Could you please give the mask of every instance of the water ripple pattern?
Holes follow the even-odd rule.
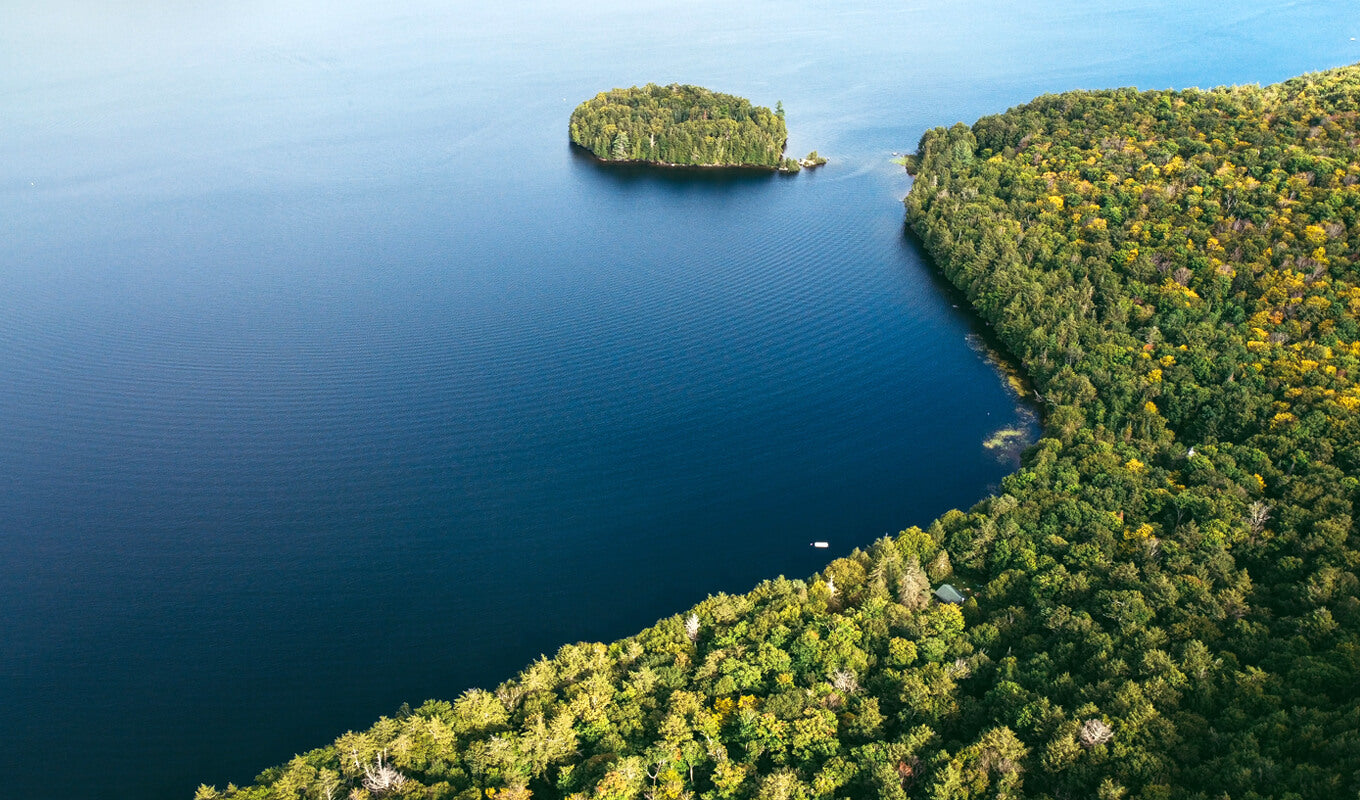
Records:
[[[889,158],[913,147],[922,130],[1077,86],[1259,83],[1356,60],[1349,4],[1137,5],[1110,13],[1072,0],[1031,7],[995,3],[964,16],[948,5],[691,2],[564,4],[453,3],[114,4],[17,0],[0,8],[0,215],[0,617],[0,768],[7,797],[187,799],[199,783],[238,782],[400,706],[496,683],[563,642],[619,638],[718,591],[743,591],[765,577],[806,575],[878,536],[975,502],[1012,469],[981,444],[999,429],[1026,425],[995,368],[968,344],[981,331],[902,230],[907,177]],[[604,88],[648,81],[688,81],[787,108],[793,155],[819,149],[832,163],[794,177],[601,167],[566,144],[571,107]],[[1231,49],[1198,46],[1202,36],[1235,43]]]

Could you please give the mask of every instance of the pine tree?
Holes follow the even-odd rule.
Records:
[[[620,131],[616,136],[613,143],[611,155],[614,160],[626,160],[630,151],[630,141],[626,131]]]

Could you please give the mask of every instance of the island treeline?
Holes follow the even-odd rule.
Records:
[[[744,98],[715,92],[696,86],[649,84],[640,88],[616,89],[599,94],[579,105],[572,113],[569,125],[571,141],[603,160],[639,162],[671,166],[733,166],[797,171],[801,162],[783,156],[788,136],[781,104],[775,111],[754,105]],[[819,163],[824,162],[813,153],[808,158]]]
[[[899,798],[1241,798],[1354,797],[1360,787],[1360,548],[1353,508],[1360,486],[1360,148],[1360,69],[1346,68],[1269,86],[1174,92],[1103,91],[1049,96],[969,126],[931,130],[921,140],[906,214],[940,267],[964,292],[1026,371],[1046,407],[1044,436],[991,498],[838,559],[810,580],[773,580],[742,596],[718,595],[627,640],[566,646],[498,687],[408,709],[263,773],[251,788],[199,789],[198,798]],[[931,592],[944,580],[963,590],[961,606],[938,602]]]

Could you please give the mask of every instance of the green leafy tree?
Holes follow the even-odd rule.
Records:
[[[1044,409],[1044,432],[992,498],[874,542],[807,580],[771,579],[743,595],[718,595],[618,643],[567,645],[496,688],[405,711],[261,773],[252,787],[199,788],[203,800],[296,800],[301,797],[555,798],[1072,797],[1260,800],[1356,796],[1360,788],[1360,543],[1355,511],[1360,479],[1360,66],[1258,87],[1142,92],[1129,89],[1049,95],[973,124],[928,130],[917,149],[907,219],[936,263],[986,321]],[[623,90],[616,117],[606,94],[571,121],[573,140],[604,158],[623,141],[629,157],[677,162],[783,152],[747,135],[743,123],[778,115],[687,86]],[[964,607],[935,602],[928,576],[968,590]]]
[[[781,168],[787,133],[782,112],[754,106],[745,99],[693,86],[674,84],[667,86],[650,85],[603,92],[579,105],[573,112],[569,124],[570,140],[603,160],[636,161],[669,165]]]

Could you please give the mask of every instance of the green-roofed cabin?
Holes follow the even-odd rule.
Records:
[[[965,603],[965,599],[951,584],[944,584],[934,591],[935,597],[942,602],[946,603],[959,605]]]

